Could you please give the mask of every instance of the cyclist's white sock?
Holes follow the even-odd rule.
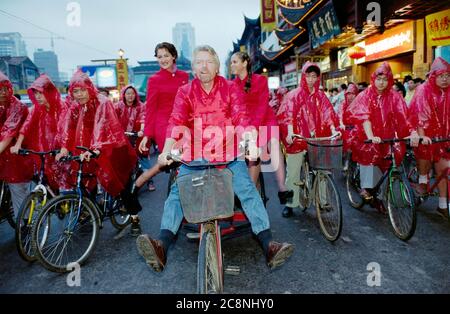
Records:
[[[428,182],[428,176],[426,175],[419,175],[419,184],[427,184]]]
[[[439,208],[441,208],[446,209],[447,207],[447,198],[445,197],[439,197]]]

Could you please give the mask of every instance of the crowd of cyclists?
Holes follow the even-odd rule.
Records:
[[[440,57],[433,62],[427,80],[416,88],[407,105],[404,98],[394,87],[394,76],[387,61],[372,72],[370,86],[361,92],[355,83],[349,83],[339,106],[334,107],[321,87],[321,71],[317,64],[310,62],[304,63],[298,88],[288,92],[285,88],[280,88],[270,98],[267,77],[251,72],[251,59],[246,52],[237,52],[232,57],[230,66],[235,80],[228,80],[219,75],[220,62],[212,46],[200,46],[195,49],[192,62],[194,78],[190,83],[188,74],[176,68],[177,50],[172,44],[164,42],[155,46],[155,55],[161,69],[148,80],[146,103],[141,103],[136,89],[130,85],[122,89],[119,102],[113,103],[99,92],[87,75],[79,70],[72,77],[67,98],[62,102],[60,93],[49,77],[43,73],[27,90],[33,105],[29,108],[15,98],[10,80],[0,71],[0,180],[9,184],[15,216],[32,188],[32,177],[40,167],[41,158],[18,154],[24,148],[38,152],[59,151],[55,156],[47,156],[45,173],[49,186],[60,194],[68,193],[76,184],[76,166],[60,160],[70,155],[78,155],[87,162],[84,170],[95,175],[82,180],[89,191],[107,191],[112,197],[121,196],[131,219],[131,233],[137,237],[138,251],[154,271],[161,271],[165,268],[167,252],[181,224],[183,217],[177,186],[173,184],[162,214],[161,231],[157,239],[142,234],[138,214],[142,207],[138,200],[138,190],[173,162],[167,156],[176,149],[185,161],[231,162],[226,166],[233,174],[233,187],[262,247],[270,269],[282,265],[294,251],[294,245],[274,241],[267,213],[256,188],[257,181],[261,168],[261,159],[255,155],[247,156],[247,164],[238,159],[240,141],[245,140],[257,147],[256,152],[265,151],[278,161],[275,171],[280,204],[284,205],[283,218],[292,216],[294,209],[300,206],[298,180],[307,148],[306,142],[295,135],[309,138],[342,135],[344,150],[352,160],[360,164],[361,184],[360,196],[366,199],[374,198],[372,191],[382,172],[387,169],[390,145],[382,143],[382,139],[407,138],[414,151],[419,175],[415,190],[418,195],[425,194],[433,164],[437,176],[449,167],[449,144],[445,142],[434,143],[432,139],[447,139],[450,134],[450,64]],[[132,183],[130,178],[137,161],[145,162],[148,158],[149,144],[154,141],[160,152],[157,163],[145,171]],[[438,184],[439,198],[437,212],[448,219],[447,181],[443,180]],[[393,146],[396,163],[401,164],[406,151],[406,143],[398,142]],[[124,132],[136,132],[138,139],[135,144]],[[385,211],[382,201],[372,203],[381,213]],[[88,147],[88,151],[81,150],[79,146]]]

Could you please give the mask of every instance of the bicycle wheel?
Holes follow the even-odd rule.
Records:
[[[316,177],[314,190],[315,192],[316,210],[320,228],[326,239],[332,242],[336,241],[340,236],[342,228],[342,208],[340,196],[337,190],[336,185],[333,179],[329,174],[319,171]]]
[[[414,199],[414,195],[407,179],[404,173],[392,172],[389,176],[388,186],[386,188],[387,203],[389,218],[394,233],[400,240],[407,241],[412,237],[415,231],[416,223],[416,215]]]
[[[174,184],[177,176],[178,170],[176,168],[172,168],[171,170],[170,168],[169,180],[168,182],[167,197],[169,196],[172,184]]]
[[[131,216],[128,212],[124,205],[122,200],[120,197],[112,198],[112,197],[108,195],[109,200],[112,207],[111,212],[111,224],[118,230],[123,230],[127,225],[131,223]]]
[[[99,225],[99,218],[97,210],[94,204],[88,198],[83,197],[80,204],[77,194],[69,194],[59,196],[51,200],[44,208],[40,214],[33,228],[33,236],[32,241],[36,256],[43,266],[51,271],[62,273],[70,271],[67,265],[74,262],[81,265],[88,259],[92,252],[98,239]],[[48,231],[46,230],[49,225],[50,227]]]
[[[356,162],[350,161],[346,177],[346,185],[347,195],[351,206],[356,209],[361,209],[364,205],[364,201],[360,194],[361,189],[360,184],[360,172],[359,167]]]
[[[299,181],[297,185],[299,186],[299,202],[301,206],[302,206],[304,211],[310,206],[311,202],[311,197],[310,197],[312,185],[308,161],[307,163],[305,160],[301,168]]]
[[[222,258],[220,243],[216,238],[216,234],[209,231],[203,233],[200,243],[198,256],[197,273],[197,294],[208,294],[223,293],[223,281]],[[220,231],[218,227],[217,234],[220,235]]]
[[[6,211],[5,215],[8,222],[10,226],[14,229],[16,228],[16,224],[13,206],[12,204],[11,195],[8,186],[5,181],[0,181],[0,210],[5,211]]]
[[[43,206],[46,199],[41,191],[39,191],[29,194],[22,204],[20,209],[18,215],[15,231],[15,235],[16,247],[18,251],[20,257],[26,261],[31,262],[35,261],[36,259],[32,246],[32,229]]]
[[[258,186],[258,191],[260,195],[264,205],[266,208],[266,206],[268,199],[266,195],[265,186],[264,177],[262,172],[259,173],[257,188]]]

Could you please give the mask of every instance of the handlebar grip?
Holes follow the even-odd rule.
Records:
[[[76,148],[81,150],[90,152],[92,154],[91,158],[95,158],[98,157],[98,154],[96,153],[90,149],[86,147],[82,146],[76,146]]]
[[[21,155],[28,155],[30,154],[28,150],[24,149],[19,149],[18,154]]]

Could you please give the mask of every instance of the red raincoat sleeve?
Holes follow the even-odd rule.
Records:
[[[365,91],[357,95],[353,102],[347,107],[348,122],[355,125],[358,124],[362,124],[364,121],[371,120],[371,116],[369,108],[369,97],[368,95],[369,89],[366,89]]]
[[[22,124],[28,113],[27,107],[21,103],[18,102],[14,104],[15,105],[11,104],[12,108],[9,111],[6,120],[1,128],[0,133],[0,141],[14,137],[18,135]]]
[[[269,92],[267,78],[261,75],[260,78],[257,82],[257,88],[255,92],[258,94],[258,101],[257,108],[256,112],[247,113],[253,115],[252,121],[254,121],[256,125],[254,126],[256,127],[264,125],[266,118],[268,115],[268,109],[270,109],[268,105],[269,99]]]
[[[140,102],[137,108],[137,114],[136,123],[143,124],[141,123],[145,123],[145,119],[146,115],[145,106],[141,103]]]
[[[74,143],[76,127],[79,115],[80,106],[73,104],[69,104],[64,112],[59,129],[61,130],[59,140],[61,148],[65,148],[71,151],[74,149]]]
[[[158,89],[155,83],[154,78],[149,78],[147,86],[146,110],[145,116],[145,120],[144,135],[151,138],[155,136],[155,122],[157,106],[157,97],[158,99],[157,91]]]
[[[172,113],[170,117],[166,133],[166,138],[172,138],[176,140],[180,140],[181,134],[174,129],[180,126],[189,126],[190,122],[191,103],[188,97],[187,93],[188,87],[181,87],[178,91],[175,98]]]
[[[31,108],[30,107],[29,112],[21,128],[19,133],[25,136],[26,138],[29,134],[29,133],[33,126],[34,125],[36,124],[39,117],[38,111]]]
[[[435,117],[432,107],[427,99],[425,85],[420,85],[422,86],[417,87],[413,97],[410,103],[409,110],[409,120],[413,128],[417,128],[430,129],[434,130],[436,128],[435,123],[436,125]]]
[[[328,130],[331,126],[335,126],[337,128],[339,125],[339,119],[331,103],[324,93],[320,91],[319,94],[319,101],[320,105],[319,105],[321,117],[322,127],[326,127],[324,131],[328,132]]]
[[[97,172],[97,176],[101,184],[107,192],[114,196],[118,195],[125,187],[128,181],[137,159],[136,153],[125,136],[122,128],[110,100],[100,104],[96,112],[91,148],[100,150],[99,158],[95,160],[100,169]]]

